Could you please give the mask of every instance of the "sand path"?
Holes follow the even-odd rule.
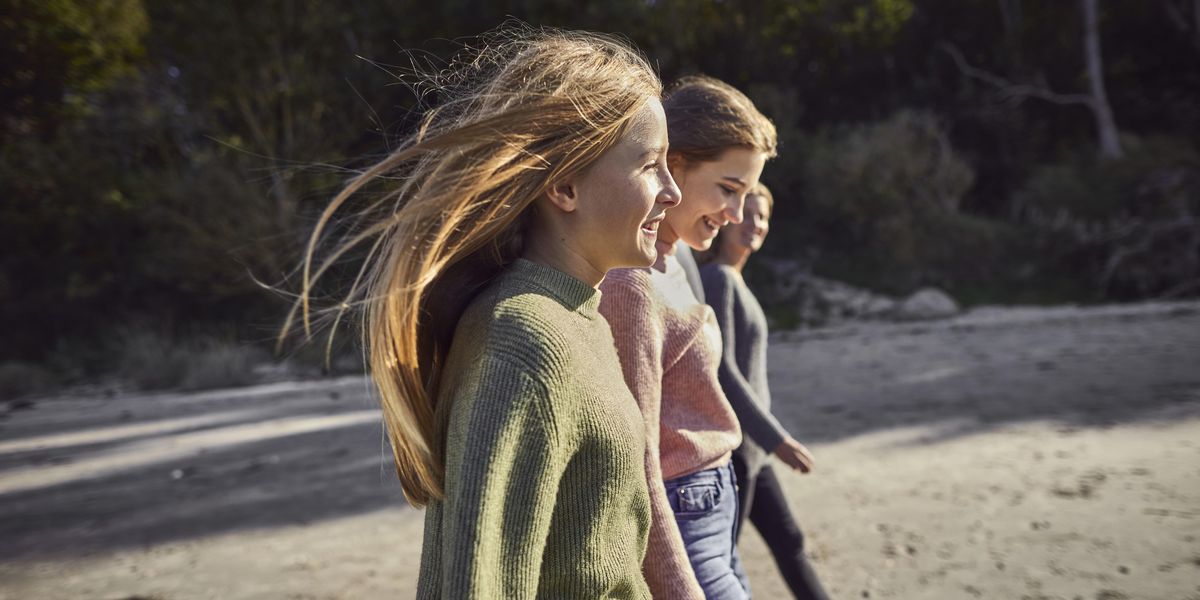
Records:
[[[818,471],[808,476],[783,474],[787,492],[808,534],[810,556],[835,598],[1200,599],[1200,302],[1112,307],[984,310],[939,323],[858,325],[775,337],[771,351],[773,391],[780,419],[818,455]],[[419,558],[422,513],[405,507],[386,461],[377,414],[360,377],[202,393],[48,398],[0,417],[0,599],[384,598],[411,597]],[[788,597],[761,540],[749,532],[742,545],[757,598]]]

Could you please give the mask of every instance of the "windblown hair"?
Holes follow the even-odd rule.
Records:
[[[757,109],[751,100],[733,86],[712,77],[699,75],[680,78],[668,89],[664,105],[670,142],[670,153],[679,155],[689,162],[704,162],[716,160],[726,150],[732,147],[742,147],[764,152],[769,159],[777,154],[777,134],[774,124]]]
[[[427,112],[416,131],[388,156],[350,181],[332,200],[318,220],[304,256],[302,291],[282,329],[281,340],[300,318],[307,336],[312,336],[310,298],[316,281],[353,250],[366,255],[342,302],[326,310],[336,324],[347,310],[361,310],[364,344],[368,365],[379,396],[400,482],[409,502],[419,507],[444,496],[445,406],[436,406],[441,372],[456,324],[469,301],[523,251],[522,233],[529,222],[534,200],[547,192],[551,183],[583,172],[616,143],[645,101],[662,96],[662,84],[645,58],[620,41],[597,34],[510,26],[482,37],[479,47],[465,50],[429,82],[442,94],[440,105]],[[348,220],[341,215],[370,190],[380,191]],[[318,259],[334,224],[349,230]]]

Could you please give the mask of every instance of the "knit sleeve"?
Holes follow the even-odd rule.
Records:
[[[522,360],[503,356],[485,355],[477,366],[479,385],[467,391],[474,397],[470,415],[460,432],[450,432],[462,441],[447,453],[448,479],[453,478],[443,507],[440,574],[443,598],[535,598],[542,564],[550,558],[544,554],[557,491],[568,458],[561,446],[547,385],[534,376]]]
[[[638,270],[621,270],[609,273],[601,287],[602,295],[600,311],[610,324],[625,380],[637,402],[644,418],[646,442],[645,468],[651,503],[651,526],[643,570],[653,598],[704,600],[704,595],[692,568],[668,500],[663,480],[659,448],[663,368],[664,324],[655,302],[648,274]]]
[[[743,307],[737,302],[735,291],[738,283],[726,268],[715,266],[704,269],[701,274],[705,289],[706,299],[715,312],[722,337],[723,351],[718,373],[720,384],[736,414],[744,433],[769,454],[789,435],[757,395],[736,361],[737,323],[748,319]]]

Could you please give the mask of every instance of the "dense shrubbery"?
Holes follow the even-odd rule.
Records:
[[[880,122],[829,129],[803,143],[803,192],[794,200],[803,206],[802,218],[775,228],[803,232],[802,236],[774,240],[767,248],[772,255],[805,256],[816,273],[893,293],[907,293],[922,285],[940,285],[967,302],[1043,302],[1195,296],[1200,290],[1200,156],[1192,145],[1175,138],[1125,139],[1126,157],[1102,162],[1090,150],[1073,153],[1063,161],[1036,168],[1014,197],[1008,218],[987,217],[961,211],[961,200],[972,191],[973,168],[951,147],[947,130],[929,113],[902,111]]]
[[[247,345],[210,338],[185,343],[147,330],[132,330],[121,336],[114,350],[117,362],[117,374],[137,389],[150,390],[172,388],[194,390],[245,385],[255,381],[254,368],[265,360],[265,353],[260,349]]]
[[[485,31],[511,14],[535,24],[625,33],[653,60],[666,80],[701,71],[743,88],[779,126],[781,151],[763,175],[780,198],[768,253],[807,263],[817,274],[892,293],[937,284],[965,302],[1095,300],[1197,295],[1197,163],[1195,147],[1150,135],[1195,139],[1200,123],[1200,55],[1178,23],[1137,3],[1102,3],[1101,28],[1109,96],[1118,127],[1148,137],[1126,140],[1127,158],[1101,164],[1095,159],[1092,123],[1083,109],[1029,101],[1017,106],[964,75],[937,45],[951,41],[972,64],[1018,82],[1046,83],[1065,92],[1082,90],[1077,3],[1023,3],[1016,20],[996,28],[1001,6],[991,0],[818,0],[735,3],[621,0],[579,7],[559,0],[478,4],[466,12],[457,1],[412,10],[406,3],[329,3],[106,0],[40,3],[0,1],[0,74],[0,119],[0,237],[13,251],[0,252],[0,360],[21,361],[5,375],[44,362],[56,381],[75,381],[118,369],[150,386],[239,380],[237,352],[219,351],[209,367],[181,367],[211,337],[268,346],[288,304],[255,282],[281,283],[295,265],[306,226],[346,174],[307,165],[362,165],[411,128],[422,100],[433,100],[437,91],[394,84],[413,62],[435,66],[459,46],[445,41]],[[164,336],[112,350],[124,323],[140,323]],[[311,365],[323,362],[320,344],[301,353]]]
[[[1182,140],[1160,138],[1144,140],[1128,139],[1126,158],[1101,162],[1091,156],[1072,156],[1062,162],[1037,169],[1017,196],[1017,218],[1036,231],[1040,246],[1060,270],[1081,277],[1097,297],[1123,299],[1196,295],[1200,290],[1200,152]]]
[[[12,361],[0,363],[0,401],[38,393],[51,389],[55,386],[56,378],[55,373],[41,365],[25,362]]]
[[[802,203],[806,206],[811,243],[821,248],[818,269],[836,278],[850,279],[900,293],[924,284],[952,285],[965,276],[987,270],[1011,235],[1010,227],[962,213],[958,207],[975,179],[972,167],[952,149],[946,129],[933,114],[903,110],[881,122],[829,130],[807,141],[802,152],[805,157]]]

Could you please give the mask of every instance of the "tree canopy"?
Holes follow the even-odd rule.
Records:
[[[351,169],[379,155],[415,122],[423,98],[395,76],[414,67],[435,67],[469,38],[512,18],[535,24],[623,34],[652,60],[666,80],[701,71],[744,89],[781,129],[781,153],[763,175],[780,200],[772,253],[808,259],[816,272],[897,291],[932,282],[980,301],[1039,297],[1021,291],[1057,279],[1071,284],[1045,297],[1064,299],[1134,298],[1186,292],[1197,273],[1187,265],[1149,277],[1116,257],[1115,243],[1145,246],[1147,266],[1162,252],[1195,257],[1197,250],[1153,225],[1198,212],[1196,142],[1200,137],[1200,2],[1099,0],[1096,27],[1108,104],[1128,155],[1110,167],[1098,167],[1096,125],[1087,107],[1046,101],[1013,87],[1086,95],[1091,89],[1082,3],[1009,0],[620,0],[602,3],[544,0],[336,3],[302,0],[145,2],[141,0],[0,0],[0,199],[0,235],[18,249],[0,258],[0,299],[11,340],[2,353],[44,357],[64,341],[97,335],[117,323],[148,319],[180,328],[216,323],[264,338],[282,305],[258,284],[283,282],[295,265],[306,225]],[[1112,222],[1135,217],[1145,236],[1132,238]],[[954,209],[928,211],[917,206],[934,196]]]

